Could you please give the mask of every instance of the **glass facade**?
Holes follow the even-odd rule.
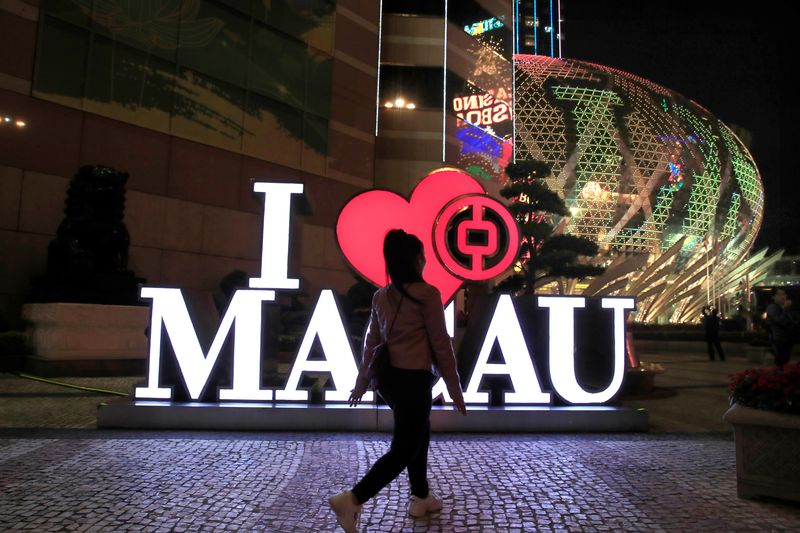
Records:
[[[34,96],[137,125],[244,154],[299,167],[305,154],[311,158],[327,153],[335,9],[335,0],[152,0],[144,3],[119,0],[46,0],[42,1],[33,89]]]
[[[562,57],[562,48],[561,44],[563,37],[561,23],[561,0],[513,0],[515,7],[515,18],[517,22],[515,49],[515,54],[522,54],[543,55],[553,57]]]

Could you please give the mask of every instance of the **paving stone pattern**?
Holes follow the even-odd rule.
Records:
[[[248,531],[299,532],[336,530],[335,518],[325,502],[328,496],[351,485],[388,446],[387,435],[176,433],[55,430],[45,433],[26,430],[0,432],[0,531]],[[800,531],[800,506],[771,500],[741,500],[736,497],[734,442],[726,435],[651,434],[647,435],[437,435],[432,443],[429,470],[432,486],[445,500],[443,511],[416,522],[406,515],[409,488],[404,474],[365,506],[360,531],[526,532],[530,531]]]

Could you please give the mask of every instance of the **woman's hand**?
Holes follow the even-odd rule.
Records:
[[[454,409],[460,412],[463,416],[467,416],[467,412],[463,397],[464,396],[459,396],[453,400],[454,404]]]
[[[350,407],[355,406],[359,404],[363,396],[367,390],[367,384],[365,380],[357,379],[355,388],[351,390],[351,394],[348,401]]]

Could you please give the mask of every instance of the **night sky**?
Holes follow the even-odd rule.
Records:
[[[789,159],[798,150],[793,101],[788,98],[789,68],[797,68],[797,57],[790,57],[800,28],[791,28],[793,11],[789,1],[732,2],[713,0],[673,0],[669,1],[641,0],[562,0],[562,16],[564,20],[564,57],[590,61],[627,71],[658,83],[696,101],[727,124],[743,127],[752,134],[751,151],[764,181],[766,201],[765,217],[755,247],[785,248],[787,253],[800,254],[800,210],[796,171]]]

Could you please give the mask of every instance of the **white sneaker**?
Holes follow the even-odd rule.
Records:
[[[416,518],[422,517],[426,514],[440,511],[443,506],[443,502],[432,492],[425,498],[419,498],[415,496],[411,496],[411,501],[408,508],[408,514]]]
[[[355,497],[351,491],[345,491],[329,498],[328,503],[336,514],[338,523],[346,533],[357,533],[359,521],[362,505],[357,504]]]

